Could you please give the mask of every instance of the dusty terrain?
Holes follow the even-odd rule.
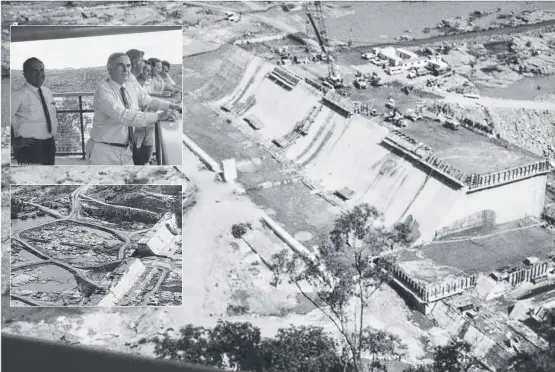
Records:
[[[137,248],[137,243],[130,238],[135,235],[142,237],[168,211],[181,214],[181,186],[160,185],[150,186],[129,185],[111,186],[30,186],[19,185],[11,187],[11,218],[15,229],[11,242],[17,246],[11,261],[11,298],[29,305],[41,305],[74,306],[86,304],[94,290],[107,286],[106,277],[120,266],[125,257],[129,257]],[[141,281],[147,284],[149,291],[135,283],[133,293],[125,295],[131,302],[138,298],[146,304],[164,281],[169,281],[169,287],[176,287],[177,296],[169,295],[181,304],[180,286],[170,285],[176,280],[168,275],[173,272],[181,279],[181,249],[179,245],[168,249],[168,258],[145,258],[143,264],[146,268]],[[46,214],[56,219],[46,221],[42,219]],[[22,221],[29,222],[34,220],[22,227]],[[181,238],[174,241],[181,244]]]
[[[275,289],[269,285],[272,276],[260,259],[243,240],[236,240],[231,235],[231,225],[240,222],[251,222],[260,236],[247,240],[257,248],[262,244],[275,244],[277,249],[287,249],[284,244],[259,225],[258,218],[263,211],[240,192],[237,185],[216,182],[213,172],[204,171],[196,158],[187,151],[186,158],[191,166],[189,176],[196,185],[195,204],[186,210],[183,221],[183,231],[186,238],[185,253],[192,247],[204,247],[187,256],[182,265],[186,275],[183,279],[184,301],[187,305],[178,309],[158,310],[137,309],[99,310],[88,309],[78,313],[58,314],[47,314],[40,310],[34,312],[27,310],[8,310],[4,315],[4,321],[11,319],[5,330],[19,334],[29,334],[34,323],[32,335],[58,340],[63,336],[65,341],[92,345],[101,345],[112,349],[151,355],[152,351],[149,344],[139,345],[140,339],[162,333],[169,327],[176,329],[181,325],[192,323],[200,325],[214,325],[219,318],[241,321],[248,321],[260,327],[264,335],[272,336],[279,328],[294,324],[312,324],[322,326],[331,332],[335,332],[334,327],[323,318],[322,314],[303,301],[294,288],[286,286]],[[426,357],[427,351],[421,340],[423,333],[415,322],[414,313],[389,289],[385,289],[377,294],[368,311],[368,324],[377,329],[387,329],[403,338],[409,348],[409,361]]]
[[[230,233],[232,224],[250,222],[255,228],[251,242],[271,250],[284,247],[257,223],[262,211],[274,217],[301,240],[310,241],[310,231],[325,230],[338,210],[325,201],[326,209],[311,201],[303,211],[309,215],[319,208],[323,216],[319,222],[307,221],[302,225],[287,221],[287,212],[298,210],[297,201],[277,202],[263,190],[245,191],[241,185],[220,183],[189,151],[185,151],[182,173],[173,169],[128,171],[105,169],[95,172],[76,168],[58,168],[52,173],[38,168],[14,169],[3,175],[10,182],[32,183],[38,181],[49,183],[114,182],[137,183],[194,183],[195,203],[188,206],[183,219],[185,261],[183,284],[187,306],[182,309],[83,310],[61,314],[46,310],[4,310],[4,321],[8,331],[70,342],[104,346],[120,350],[152,355],[151,346],[137,341],[185,324],[212,325],[221,317],[229,320],[248,321],[261,327],[264,334],[271,335],[279,328],[291,324],[317,324],[333,332],[333,327],[288,287],[273,289],[268,284],[268,272],[261,260],[244,241],[234,239]],[[390,85],[365,91],[346,89],[346,94],[360,101],[370,101],[382,114],[389,96],[393,96],[403,110],[424,104],[430,111],[449,110],[460,119],[469,118],[479,131],[497,134],[539,154],[553,156],[552,127],[555,107],[550,100],[550,85],[542,85],[542,95],[517,99],[492,97],[477,100],[463,96],[459,93],[480,92],[484,86],[502,87],[553,72],[553,31],[545,32],[546,38],[530,30],[530,34],[505,37],[492,36],[476,37],[478,46],[468,41],[474,36],[421,42],[414,47],[415,51],[428,46],[440,49],[443,58],[453,64],[456,72],[453,76],[436,79],[435,87],[427,85],[428,76],[413,81],[401,75],[388,77],[381,69],[376,70]],[[288,14],[278,7],[256,3],[194,4],[156,3],[143,8],[128,7],[87,10],[87,24],[118,24],[130,18],[134,24],[151,24],[177,20],[185,25],[185,54],[195,54],[218,48],[218,44],[248,38],[294,32],[307,32],[304,13]],[[282,181],[291,178],[287,171],[274,164],[261,176],[251,169],[272,163],[263,158],[269,154],[254,144],[256,139],[273,139],[275,134],[269,129],[257,138],[246,136],[253,131],[242,122],[213,113],[219,106],[198,104],[207,95],[215,101],[229,93],[240,82],[242,71],[223,65],[221,57],[202,67],[209,73],[216,75],[231,71],[237,74],[220,81],[229,85],[212,84],[190,100],[188,110],[199,122],[185,127],[208,144],[210,154],[219,160],[236,155],[242,162],[241,181],[252,186],[272,175],[272,181]],[[421,320],[389,287],[379,292],[368,310],[368,324],[377,329],[386,329],[398,335],[408,344],[409,350],[406,360],[410,362],[428,357],[428,339],[434,346],[448,341],[448,333]],[[360,50],[338,49],[341,72],[352,82],[356,69],[372,71],[360,57]],[[62,22],[74,23],[83,18],[76,10],[59,7],[28,17],[30,22],[45,22],[50,15],[62,16]],[[184,75],[191,93],[203,86],[203,76],[184,64]],[[492,53],[484,51],[486,43],[511,41],[516,49],[508,52],[515,60],[501,56],[506,51]],[[326,66],[317,63],[298,68],[310,76],[326,73]],[[229,130],[207,133],[198,125],[204,121],[212,123],[211,130],[229,123]],[[226,10],[241,11],[241,21],[233,23],[224,20]],[[18,17],[25,10],[14,3],[4,17]],[[298,193],[294,186],[282,187],[283,200]],[[459,23],[447,21],[440,27],[466,31]],[[290,110],[284,105],[282,112],[293,120],[302,110]],[[269,59],[277,59],[269,43],[261,47]],[[327,10],[331,18],[352,10],[336,8]],[[310,156],[293,148],[290,155],[293,160]],[[413,84],[416,90],[407,95],[401,89],[408,84]],[[216,51],[225,57],[231,49],[226,46]],[[531,20],[550,19],[544,15],[533,14]],[[360,132],[352,132],[349,137],[354,141]],[[329,172],[320,172],[321,179],[327,177]],[[264,104],[271,107],[269,94]],[[3,45],[3,62],[7,51]],[[541,49],[539,56],[532,49]],[[339,122],[325,123],[331,127]],[[338,162],[333,166],[346,168]],[[335,44],[346,44],[344,39]],[[392,185],[382,185],[384,190]],[[322,202],[319,196],[310,194]]]

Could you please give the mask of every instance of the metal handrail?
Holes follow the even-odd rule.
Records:
[[[78,113],[79,115],[81,138],[81,152],[57,152],[55,156],[67,156],[80,155],[84,161],[86,155],[85,146],[85,131],[83,114],[88,113],[94,113],[94,109],[83,109],[83,97],[90,97],[94,96],[94,92],[67,92],[63,93],[53,93],[53,97],[78,97],[78,109],[56,109],[57,114],[65,114]],[[162,133],[160,124],[157,122],[155,125],[155,154],[157,165],[166,165],[167,157],[167,152]],[[13,149],[10,156],[14,157]],[[167,96],[162,98],[168,98]]]
[[[85,141],[84,134],[85,132],[83,116],[84,113],[94,113],[94,110],[89,109],[84,111],[83,106],[82,97],[87,96],[94,96],[94,92],[70,92],[68,93],[54,93],[53,96],[56,97],[78,97],[78,101],[79,107],[77,110],[57,110],[57,113],[79,113],[80,120],[81,142],[81,146],[82,150],[81,153],[58,153],[58,155],[81,155],[83,160],[85,160],[86,153],[85,150]]]

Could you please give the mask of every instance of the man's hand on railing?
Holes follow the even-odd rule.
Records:
[[[182,111],[182,105],[178,104],[170,104],[170,109],[178,111],[181,113]]]
[[[12,143],[12,146],[15,148],[23,148],[31,146],[35,143],[35,139],[33,138],[15,137]]]
[[[158,121],[162,121],[167,119],[169,112],[169,110],[162,110],[164,111],[160,111],[157,113],[158,119]]]
[[[178,114],[171,110],[166,110],[164,111],[158,112],[158,121],[173,121],[177,120]]]

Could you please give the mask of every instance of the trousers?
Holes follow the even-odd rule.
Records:
[[[130,147],[119,147],[89,140],[86,146],[86,158],[89,165],[134,165],[133,160],[133,155]]]
[[[55,164],[56,147],[54,138],[50,138],[44,140],[36,139],[33,145],[26,147],[18,148],[14,148],[14,156],[19,164],[30,164],[53,165]]]

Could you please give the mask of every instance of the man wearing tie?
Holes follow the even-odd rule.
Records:
[[[42,86],[45,79],[45,71],[44,64],[38,59],[33,57],[26,60],[23,65],[23,72],[26,82],[22,87],[12,93],[11,98],[11,113],[12,143],[16,160],[20,163],[31,164],[54,165],[56,148],[54,138],[56,134],[58,125],[55,103],[52,92],[46,87]]]
[[[94,111],[93,126],[86,146],[87,158],[90,165],[133,165],[133,127],[142,128],[154,125],[157,121],[166,119],[168,114],[166,110],[170,107],[160,106],[159,108],[166,111],[156,112],[140,112],[140,107],[149,105],[151,98],[134,84],[128,82],[131,71],[131,63],[129,57],[124,53],[113,53],[108,60],[107,66],[110,77],[99,85],[95,92],[93,101]]]

